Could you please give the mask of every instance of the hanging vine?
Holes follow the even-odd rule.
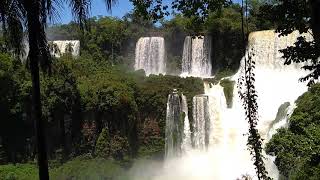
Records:
[[[272,179],[268,175],[263,159],[264,159],[262,152],[262,140],[257,128],[257,124],[259,120],[258,117],[258,113],[257,94],[255,88],[255,76],[254,71],[255,67],[255,63],[252,58],[254,55],[252,49],[248,49],[248,54],[245,53],[246,49],[246,44],[245,37],[247,37],[248,29],[248,21],[247,17],[248,7],[247,0],[244,7],[244,1],[242,0],[242,10],[241,14],[242,20],[242,29],[243,43],[244,65],[244,69],[242,69],[243,72],[238,81],[239,95],[243,102],[243,106],[245,110],[245,115],[249,125],[248,139],[247,144],[250,153],[253,157],[254,164],[258,178],[259,179],[267,180]],[[247,27],[247,33],[244,32],[244,23]]]

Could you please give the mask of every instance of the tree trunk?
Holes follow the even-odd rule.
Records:
[[[63,158],[62,160],[64,161],[66,159],[67,155],[66,138],[65,129],[65,118],[64,113],[61,117],[59,114],[60,122],[60,140],[62,151],[62,158]],[[64,111],[61,112],[65,113]]]
[[[30,48],[29,53],[29,59],[32,81],[32,93],[33,111],[32,115],[35,123],[35,127],[37,143],[38,162],[39,170],[39,176],[40,180],[49,180],[48,166],[46,146],[45,127],[45,121],[41,120],[42,116],[40,93],[39,65],[40,57],[40,50],[38,45],[40,44],[40,33],[43,28],[40,22],[40,2],[35,0],[25,1],[25,5],[27,14],[28,29],[29,47]]]

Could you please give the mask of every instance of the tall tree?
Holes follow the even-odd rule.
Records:
[[[41,180],[49,179],[45,134],[45,121],[42,120],[41,102],[40,95],[40,75],[39,70],[41,65],[43,70],[49,72],[50,70],[50,54],[47,42],[45,30],[47,26],[48,20],[52,20],[57,13],[56,6],[60,6],[63,1],[45,0],[3,0],[0,4],[0,19],[8,47],[13,49],[14,54],[17,58],[21,57],[23,48],[22,44],[24,30],[26,31],[28,38],[29,51],[28,56],[28,65],[30,69],[32,80],[32,95],[33,113],[32,113],[35,124],[37,143],[38,156],[39,176]],[[82,29],[86,26],[86,19],[88,18],[91,2],[91,0],[63,0],[68,3],[72,10],[74,16]],[[107,10],[110,10],[112,5],[116,0],[105,0]]]

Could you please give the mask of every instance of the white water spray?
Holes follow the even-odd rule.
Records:
[[[191,133],[190,124],[188,116],[188,107],[187,100],[186,96],[182,94],[181,97],[182,101],[181,105],[182,107],[182,111],[184,114],[184,125],[183,138],[182,147],[183,153],[186,153],[186,151],[191,149]]]
[[[164,38],[162,37],[143,37],[138,40],[138,41],[136,45],[135,56],[135,64],[134,66],[135,70],[143,69],[145,71],[146,75],[155,74],[165,74],[166,70],[165,55],[165,49]]]
[[[185,38],[183,50],[182,65],[182,72],[181,76],[186,76],[205,77],[210,77],[212,69],[211,64],[211,40],[210,36],[207,36],[193,37],[188,36]]]
[[[191,180],[200,179],[231,180],[239,178],[243,175],[248,174],[254,179],[257,179],[251,156],[246,146],[247,140],[248,126],[241,100],[238,95],[238,91],[237,87],[234,88],[233,97],[233,107],[228,109],[223,89],[220,84],[214,85],[204,82],[205,94],[208,98],[210,121],[210,128],[207,151],[200,148],[191,148],[181,157],[177,157],[167,161],[164,170],[155,179],[186,179]],[[259,114],[259,119],[258,128],[262,138],[268,140],[276,129],[284,125],[283,121],[287,121],[288,116],[284,116],[278,123],[274,123],[280,106],[286,102],[293,104],[296,99],[307,90],[306,84],[299,82],[299,78],[305,76],[308,72],[301,70],[300,66],[296,64],[288,66],[283,65],[284,61],[279,50],[291,45],[295,42],[299,34],[294,32],[286,37],[280,37],[273,31],[260,31],[249,34],[249,45],[248,49],[254,54],[253,59],[256,63],[256,68],[254,71],[256,80],[255,85],[258,96]],[[278,173],[276,168],[272,162],[274,158],[267,156],[266,165],[270,177],[278,179]],[[237,81],[242,74],[244,69],[242,61],[239,71],[229,80]],[[197,116],[200,112],[193,110],[193,116]],[[186,68],[191,68],[190,72],[195,72],[192,66]],[[289,106],[287,112],[288,113],[293,106]],[[204,77],[200,72],[197,77]],[[305,36],[310,40],[310,35]]]

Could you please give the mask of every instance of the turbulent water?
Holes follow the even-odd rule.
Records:
[[[167,161],[161,175],[157,175],[154,179],[182,179],[193,180],[198,179],[207,180],[211,179],[220,180],[230,180],[239,178],[244,174],[250,175],[253,179],[257,179],[252,160],[246,145],[247,141],[248,125],[244,115],[244,111],[241,100],[238,95],[238,88],[234,87],[233,98],[233,107],[228,109],[223,89],[219,84],[215,85],[205,82],[204,85],[205,95],[197,96],[193,98],[193,120],[194,132],[192,138],[193,142],[198,141],[200,145],[195,145],[186,150],[182,156],[174,157]],[[255,77],[255,84],[258,96],[259,114],[259,118],[258,129],[263,139],[269,140],[279,127],[286,126],[288,117],[294,108],[294,101],[307,90],[306,84],[299,82],[299,78],[308,74],[297,65],[293,65],[287,66],[283,65],[282,55],[278,50],[285,48],[293,44],[296,40],[298,33],[294,32],[286,37],[280,37],[272,31],[258,31],[250,34],[248,49],[256,55],[251,58],[256,62]],[[273,163],[274,157],[267,156],[265,163],[271,177],[278,179],[278,172],[276,167]],[[237,74],[229,78],[230,80],[237,81],[243,72],[243,61]],[[205,114],[209,114],[209,124],[204,124],[204,116]],[[198,71],[191,68],[195,66],[190,66],[189,72],[194,72]],[[205,143],[209,143],[206,149],[202,148]],[[199,77],[203,77],[203,74],[198,74]],[[201,138],[198,137],[197,133],[201,134]],[[191,138],[185,135],[184,138]],[[185,45],[184,53],[187,49]],[[184,129],[184,133],[189,130]],[[311,37],[308,34],[307,39]],[[187,54],[183,56],[188,56],[191,54]],[[205,137],[209,137],[208,141]]]
[[[184,114],[184,121],[183,126],[184,124],[183,131],[183,138],[182,147],[183,153],[187,153],[185,152],[191,149],[191,133],[190,124],[188,116],[188,107],[187,100],[186,96],[182,94],[181,97],[182,114],[183,112]]]
[[[209,143],[210,123],[209,106],[208,102],[209,100],[208,96],[204,95],[198,95],[194,97],[193,98],[193,133],[192,144],[194,148],[201,149],[206,149]]]
[[[136,44],[135,57],[135,64],[134,66],[135,70],[143,69],[145,71],[146,75],[153,74],[165,74],[166,70],[165,53],[165,47],[164,38],[162,37],[141,37]]]
[[[72,50],[71,53],[74,56],[79,56],[80,54],[80,41],[78,40],[59,40],[55,41],[51,41],[52,43],[57,45],[57,47],[59,50],[60,51],[56,53],[51,51],[52,55],[56,56],[54,57],[59,57],[63,54],[67,52],[69,47],[67,46],[71,46],[70,50]]]
[[[212,76],[211,75],[212,68],[211,63],[211,38],[208,36],[192,37],[188,36],[185,38],[183,50],[182,65],[182,76],[208,77]]]
[[[174,92],[168,95],[167,107],[166,118],[166,122],[165,137],[166,135],[165,142],[165,154],[166,158],[170,158],[175,157],[181,154],[182,133],[180,120],[182,113],[182,109],[181,105],[180,98],[177,92]]]

